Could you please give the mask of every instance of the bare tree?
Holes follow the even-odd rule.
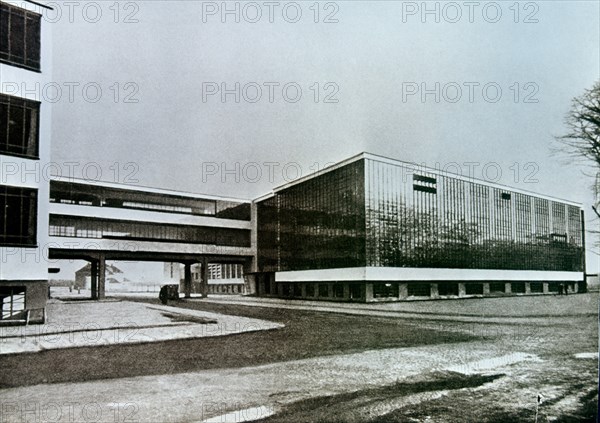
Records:
[[[591,161],[596,171],[600,173],[600,80],[592,88],[587,90],[581,95],[572,100],[571,108],[565,119],[565,123],[568,129],[567,134],[556,137],[560,147],[560,151],[567,154],[571,157],[577,159],[582,159],[587,162]],[[595,182],[596,204],[592,207],[595,213],[600,217],[600,186],[598,186],[600,179],[597,173]]]

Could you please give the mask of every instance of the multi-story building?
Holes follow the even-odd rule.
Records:
[[[565,289],[572,293],[584,289],[584,240],[583,213],[580,204],[426,168],[370,154],[363,153],[324,170],[284,185],[256,201],[257,223],[257,291],[259,295],[328,300],[382,301],[403,299],[549,293]]]
[[[51,49],[51,25],[42,19],[43,9],[48,7],[37,2],[25,0],[15,1],[1,0],[0,5],[0,214],[0,319],[28,320],[34,322],[43,320],[47,295],[48,263],[43,254],[48,235],[48,182],[40,173],[40,164],[50,162],[51,106],[41,98],[42,88],[51,81],[52,58]]]

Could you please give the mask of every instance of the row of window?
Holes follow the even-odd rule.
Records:
[[[107,219],[76,217],[61,215],[50,215],[49,235],[64,237],[124,239],[129,240],[176,242],[203,244],[211,244],[238,247],[250,247],[250,231],[241,229],[222,228],[153,223],[130,221],[118,221]]]
[[[276,294],[290,298],[332,298],[342,299],[346,298],[345,288],[350,296],[346,299],[365,299],[365,284],[357,283],[351,283],[346,285],[342,283],[276,283],[276,292],[271,292],[271,285],[268,281],[264,286],[264,294]],[[396,282],[381,283],[372,283],[373,299],[394,298],[400,298],[400,283]],[[406,297],[432,297],[432,284],[427,282],[417,283],[406,283]],[[437,283],[438,296],[459,296],[459,284],[455,282]],[[570,292],[575,292],[577,288],[575,283],[548,282],[548,292],[553,293],[560,292],[560,286]],[[484,284],[477,282],[465,283],[465,295],[484,295]],[[489,295],[507,293],[507,284],[503,282],[490,282],[489,287]],[[510,294],[523,294],[527,292],[525,282],[510,282]],[[530,282],[530,293],[544,293],[543,282]]]
[[[309,283],[305,284],[293,283],[278,283],[276,287],[277,293],[284,297],[293,298],[335,298],[342,299],[346,297],[344,284],[338,283],[328,284],[330,283]],[[348,284],[348,299],[364,299],[364,286],[358,283]],[[265,294],[271,294],[270,289],[270,283],[265,284]]]
[[[250,204],[232,201],[207,199],[191,198],[174,194],[170,195],[100,186],[79,184],[62,181],[50,181],[50,202],[54,203],[78,205],[146,210],[160,212],[176,213],[206,216],[213,216],[219,218],[250,221]]]

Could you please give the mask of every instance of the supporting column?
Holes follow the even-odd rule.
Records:
[[[365,302],[369,302],[373,301],[373,284],[371,283],[366,283],[365,286]]]
[[[191,298],[192,284],[192,276],[191,267],[192,263],[188,262],[184,262],[184,297],[187,298]]]
[[[483,283],[483,295],[485,296],[489,296],[490,294],[490,286],[489,282],[485,282],[487,283]]]
[[[525,294],[531,294],[531,287],[530,282],[525,282]]]
[[[459,288],[458,296],[460,297],[464,297],[466,294],[466,288],[465,283],[458,283],[458,290]]]
[[[400,283],[399,286],[399,299],[401,299],[402,300],[407,298],[408,296],[408,287],[407,283]]]
[[[91,269],[90,273],[91,279],[91,299],[94,300],[98,299],[97,291],[98,275],[98,263],[96,260],[92,260],[91,263]]]
[[[511,294],[512,292],[512,287],[511,282],[505,282],[505,293],[507,294]]]
[[[208,268],[208,261],[206,258],[202,258],[201,262],[200,285],[200,289],[202,297],[202,298],[206,298],[208,295],[208,275],[209,277]]]
[[[101,300],[105,298],[105,285],[106,277],[105,273],[106,268],[105,257],[101,254],[98,261],[98,299]]]

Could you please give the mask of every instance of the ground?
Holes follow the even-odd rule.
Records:
[[[219,336],[141,344],[96,346],[0,356],[0,398],[3,421],[27,421],[27,412],[36,414],[42,421],[95,421],[184,422],[208,421],[357,422],[497,422],[532,421],[545,421],[573,422],[597,420],[598,300],[595,293],[567,296],[490,298],[486,299],[362,305],[318,304],[320,311],[313,311],[309,302],[220,299],[173,302],[171,306],[208,312],[235,315],[283,324],[281,329]],[[138,302],[157,304],[157,300],[139,297]],[[65,397],[77,406],[65,406]]]

